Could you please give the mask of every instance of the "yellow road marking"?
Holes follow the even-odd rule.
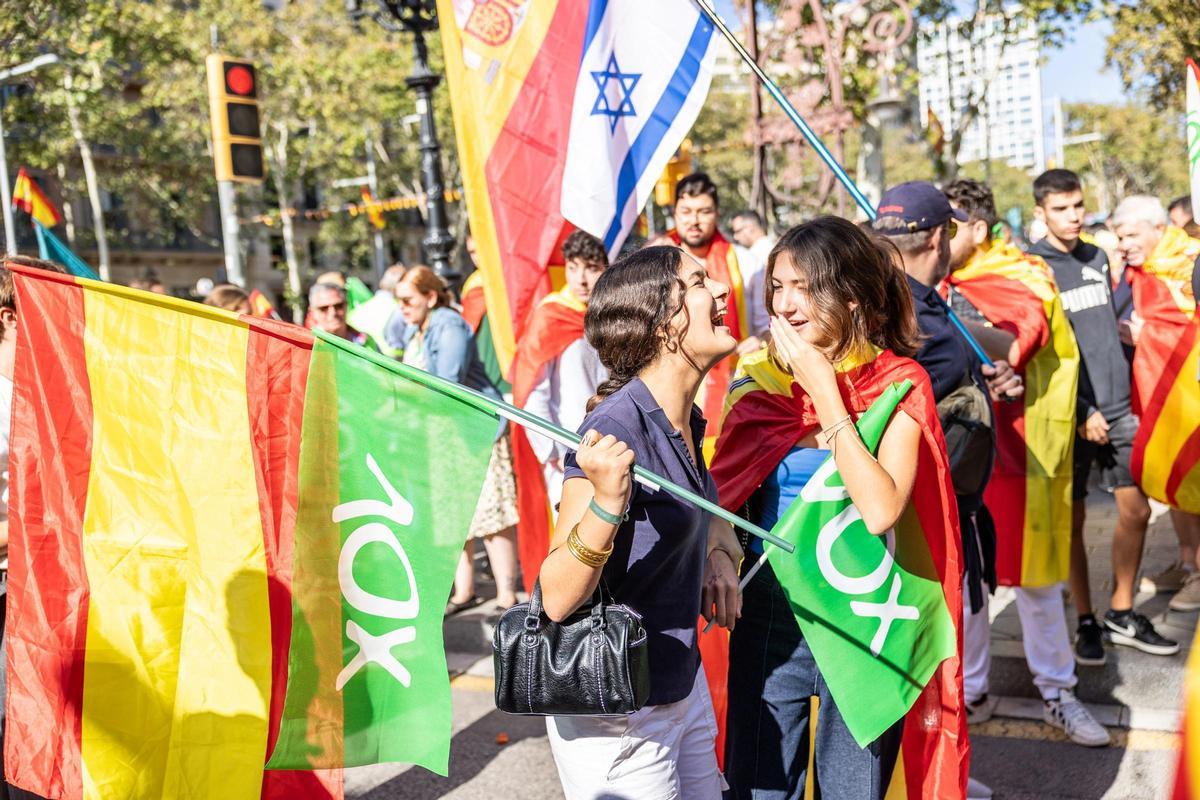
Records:
[[[463,674],[451,679],[450,683],[452,688],[467,691],[492,693],[494,690],[494,678],[487,676],[483,676]]]
[[[999,719],[995,718],[984,723],[970,726],[970,735],[1043,741],[1067,742],[1071,741],[1064,732],[1045,723],[1032,720]],[[1177,733],[1160,731],[1115,729],[1109,728],[1109,733],[1113,740],[1113,746],[1122,749],[1140,751],[1178,749],[1179,737]]]

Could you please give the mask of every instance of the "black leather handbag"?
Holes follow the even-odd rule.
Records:
[[[493,636],[496,708],[508,713],[526,715],[627,715],[643,707],[649,695],[650,683],[647,634],[639,614],[624,605],[614,604],[605,589],[598,587],[590,605],[582,607],[562,623],[553,623],[543,613],[540,581],[535,583],[529,602],[513,606],[500,617]]]

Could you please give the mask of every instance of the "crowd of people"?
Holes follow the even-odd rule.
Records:
[[[635,462],[770,530],[824,462],[832,459],[868,532],[883,536],[919,499],[947,509],[945,530],[925,530],[926,537],[951,537],[961,571],[962,691],[967,722],[983,722],[996,711],[989,689],[989,596],[1000,586],[1013,586],[1028,667],[1044,703],[1044,719],[1081,746],[1107,746],[1111,736],[1074,693],[1082,666],[1104,665],[1110,645],[1171,657],[1181,648],[1134,607],[1138,590],[1172,594],[1172,610],[1200,610],[1200,516],[1171,509],[1180,558],[1159,575],[1140,575],[1151,506],[1130,465],[1141,407],[1154,388],[1151,369],[1133,370],[1147,322],[1133,285],[1138,274],[1170,263],[1184,318],[1194,315],[1200,235],[1188,201],[1128,196],[1107,219],[1091,224],[1080,179],[1054,168],[1032,182],[1035,242],[1003,226],[990,188],[978,181],[912,182],[889,188],[870,224],[820,216],[774,237],[762,216],[748,209],[730,217],[731,242],[721,234],[718,189],[702,172],[677,184],[671,233],[626,250],[614,264],[598,238],[577,230],[562,243],[563,283],[534,307],[507,374],[498,363],[478,273],[455,292],[430,268],[394,265],[381,276],[375,294],[354,299],[345,273],[320,274],[308,290],[306,324],[519,406],[583,436],[578,452],[524,429],[500,425],[445,614],[477,607],[475,550],[482,539],[501,609],[518,604],[518,590],[538,579],[546,617],[561,623],[585,605],[599,586],[639,614],[649,636],[650,689],[646,705],[628,717],[548,716],[550,743],[566,797],[796,798],[811,778],[824,798],[883,797],[898,766],[902,719],[865,748],[855,742],[769,563],[740,591],[738,584],[764,557],[762,542],[684,500],[630,481]],[[1104,611],[1094,608],[1084,532],[1087,495],[1096,488],[1113,494],[1112,589]],[[728,628],[728,705],[720,719],[701,657],[699,617]],[[886,386],[905,379],[914,385],[872,453],[852,424]],[[9,414],[16,313],[10,273],[0,270],[0,417]],[[250,293],[225,283],[209,291],[204,303],[240,314],[258,313]],[[7,459],[8,424],[0,425],[0,459]],[[714,744],[723,725],[723,770]],[[1074,634],[1064,603],[1064,590],[1074,608]],[[989,796],[985,787],[972,781],[972,796]],[[810,736],[813,698],[820,710]]]

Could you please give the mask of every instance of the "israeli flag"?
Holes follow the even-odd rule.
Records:
[[[711,82],[717,38],[712,25],[691,0],[590,0],[582,60],[575,93],[560,207],[566,220],[603,240],[611,257],[616,255],[646,203],[661,172],[691,128],[705,100]]]

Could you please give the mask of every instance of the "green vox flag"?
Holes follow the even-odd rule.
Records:
[[[818,469],[772,530],[797,547],[791,556],[768,544],[764,550],[841,714],[859,746],[867,746],[907,712],[943,660],[956,652],[956,634],[922,529],[911,503],[894,529],[879,537],[870,533],[849,497],[831,455]],[[886,426],[912,382],[890,385],[856,423],[860,436],[872,453],[876,452]]]
[[[450,396],[422,385],[423,373],[318,334],[311,359],[302,425],[294,554],[293,619],[287,686],[278,739],[268,769],[317,769],[391,762],[415,763],[446,776],[451,732],[451,696],[442,633],[445,603],[488,465],[497,424],[493,409],[477,399]]]

